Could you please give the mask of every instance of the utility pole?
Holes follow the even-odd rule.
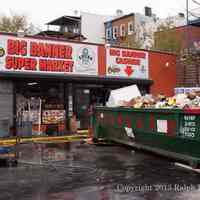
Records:
[[[186,0],[186,19],[187,21],[186,22],[187,27],[189,23],[189,0]]]

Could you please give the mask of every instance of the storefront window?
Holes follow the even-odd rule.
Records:
[[[17,134],[22,136],[33,135],[60,135],[64,134],[65,130],[66,120],[66,113],[64,101],[64,88],[63,84],[59,83],[55,83],[53,84],[41,82],[29,83],[25,82],[21,82],[17,84],[16,99],[17,107],[16,105],[17,117]]]

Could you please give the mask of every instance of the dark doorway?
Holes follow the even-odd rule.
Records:
[[[106,102],[108,98],[108,94],[109,89],[99,85],[100,86],[92,85],[85,85],[85,87],[77,85],[74,94],[74,100],[75,104],[74,105],[74,109],[76,117],[77,123],[77,128],[80,129],[86,129],[89,127],[91,111],[92,107],[97,106],[105,106]]]

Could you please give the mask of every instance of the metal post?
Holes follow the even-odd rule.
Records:
[[[42,115],[42,101],[40,97],[39,100],[39,112],[38,113],[39,117],[38,120],[39,118],[38,122],[39,120],[38,125],[38,135],[41,135],[42,131],[41,133],[41,129]]]
[[[186,22],[187,27],[189,23],[189,0],[186,0],[186,19],[187,21]]]
[[[187,59],[188,59],[189,53],[189,0],[186,0],[186,31],[185,29],[186,33],[185,34],[186,38],[184,39],[186,39],[186,43],[184,44],[186,44],[185,48],[186,48]],[[186,80],[187,80],[186,76],[186,72],[187,64],[186,67],[184,62],[184,87],[186,84]]]
[[[13,89],[13,135],[16,136],[17,136],[17,105],[16,104],[17,102],[16,97],[17,99],[16,95],[17,97],[16,92],[16,82],[14,81],[12,81]]]

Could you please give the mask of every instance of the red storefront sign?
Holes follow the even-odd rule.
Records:
[[[107,65],[106,63],[107,68],[106,70],[107,76],[117,76],[121,77],[140,78],[148,78],[148,52],[144,51],[140,51],[128,49],[116,48],[114,48],[110,47],[112,48],[107,48]]]
[[[29,72],[52,73],[70,73],[77,74],[94,75],[98,75],[98,67],[97,50],[97,46],[93,45],[81,44],[65,42],[33,39],[27,38],[21,38],[12,36],[8,36],[2,35],[0,38],[0,71],[24,71]]]

